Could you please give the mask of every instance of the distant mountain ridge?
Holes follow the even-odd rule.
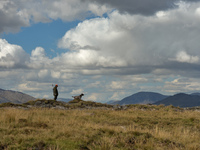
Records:
[[[170,96],[160,101],[154,103],[152,104],[158,105],[163,104],[167,106],[168,105],[172,105],[178,107],[178,106],[181,107],[191,107],[200,106],[200,97],[199,93],[187,94],[183,93],[179,93],[177,94],[176,94],[172,96]]]
[[[110,104],[114,105],[112,104],[116,104],[120,101],[118,100],[111,100],[105,103]]]
[[[69,102],[70,101],[74,99],[70,98],[58,98],[57,101]]]
[[[156,105],[158,105],[163,104],[167,106],[168,105],[172,105],[178,107],[176,106],[183,107],[191,107],[200,106],[200,93],[184,94],[186,93],[179,93],[172,96],[168,96],[160,94],[161,93],[149,92],[139,92],[127,97],[126,97],[120,101],[109,101],[109,104],[114,104],[112,105],[118,104],[122,105],[135,104],[146,104],[150,103]]]
[[[0,89],[0,103],[4,103],[8,102],[15,103],[24,103],[31,100],[34,100],[37,99],[29,95],[25,94],[21,92],[14,91],[8,90]]]
[[[193,93],[191,94],[189,95],[195,95],[200,96],[200,93]]]
[[[120,101],[116,102],[116,103],[121,105],[134,104],[142,104],[153,103],[164,99],[168,97],[168,96],[160,94],[161,93],[149,92],[139,92],[130,96],[126,97]]]
[[[200,93],[184,94],[186,93],[179,93],[172,96],[168,96],[153,92],[139,92],[127,97],[126,97],[120,101],[110,101],[107,103],[112,104],[118,104],[122,105],[135,104],[146,104],[150,103],[156,105],[164,104],[165,106],[170,105],[182,107],[191,107],[200,106]],[[18,104],[23,103],[25,103],[32,100],[36,100],[37,99],[33,97],[24,93],[15,91],[0,89],[0,103],[4,103],[9,102]],[[68,98],[58,98],[58,101],[68,102],[72,99]]]

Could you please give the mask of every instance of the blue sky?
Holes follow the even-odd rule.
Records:
[[[110,0],[106,1],[98,0],[59,0],[55,1],[51,0],[30,0],[26,2],[22,0],[5,0],[0,2],[0,80],[1,84],[0,88],[24,92],[38,98],[53,98],[52,91],[52,84],[59,84],[59,98],[66,98],[83,93],[86,95],[82,99],[103,102],[111,100],[120,100],[125,97],[141,91],[147,91],[158,92],[162,94],[172,95],[180,92],[191,93],[200,91],[200,82],[199,78],[200,68],[200,0],[186,0],[182,1],[176,0],[127,0],[123,1],[117,0]]]
[[[57,46],[58,41],[66,32],[72,28],[76,27],[76,25],[81,21],[63,22],[62,20],[58,19],[59,20],[52,21],[48,23],[36,23],[38,24],[33,23],[31,26],[27,27],[21,27],[20,31],[16,33],[6,33],[2,34],[1,38],[6,39],[9,43],[14,44],[20,45],[27,53],[31,54],[31,51],[37,47],[39,46],[44,48],[46,51],[47,55],[51,57],[55,57],[57,52],[59,54],[63,52],[63,50],[59,49]]]

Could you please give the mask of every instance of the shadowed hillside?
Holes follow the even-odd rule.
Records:
[[[0,89],[0,103],[10,102],[13,103],[24,103],[31,100],[35,100],[35,98],[29,95],[19,92],[15,91],[7,90]]]
[[[163,99],[167,97],[167,96],[157,93],[151,92],[141,92],[134,94],[125,98],[120,101],[113,103],[116,104],[116,103],[121,105],[134,104],[144,104],[151,103],[162,100]]]
[[[167,97],[166,99],[159,101],[155,103],[154,104],[158,105],[163,104],[167,106],[170,105],[182,107],[191,107],[200,106],[200,96],[198,95],[193,95],[195,94],[190,95],[182,93],[178,93],[180,94],[177,94],[173,96]]]

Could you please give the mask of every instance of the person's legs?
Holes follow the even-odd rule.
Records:
[[[54,98],[55,101],[57,99],[57,95],[55,95]]]

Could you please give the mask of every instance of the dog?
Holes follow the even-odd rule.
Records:
[[[83,92],[82,94],[81,94],[78,96],[71,96],[75,99],[77,99],[81,100],[82,96],[84,96]]]

